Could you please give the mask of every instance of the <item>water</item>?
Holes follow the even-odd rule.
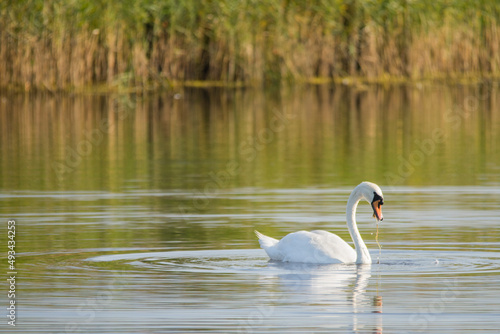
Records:
[[[500,326],[500,127],[497,87],[491,86],[434,86],[381,88],[309,87],[288,91],[251,91],[187,90],[161,96],[0,96],[0,213],[3,220],[16,219],[17,327],[1,326],[7,332],[32,333],[144,333],[213,331],[217,333],[326,332],[351,333],[497,333]],[[350,241],[345,222],[345,205],[351,189],[364,179],[378,183],[384,191],[384,220],[379,226],[380,253],[375,242],[376,223],[366,202],[358,206],[358,225],[375,262],[371,265],[312,265],[269,262],[265,252],[259,248],[253,230],[278,238],[297,230],[325,229]]]

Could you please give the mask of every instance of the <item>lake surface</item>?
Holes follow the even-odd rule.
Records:
[[[259,90],[187,89],[161,95],[0,95],[0,215],[7,249],[7,220],[16,220],[16,328],[8,326],[5,315],[1,331],[21,333],[160,333],[167,332],[262,333],[500,333],[500,91],[494,83],[476,85],[346,86],[312,86]],[[254,229],[278,239],[293,231],[325,229],[351,242],[345,223],[345,208],[350,191],[364,179],[379,184],[384,192],[384,221],[379,224],[380,252],[375,241],[377,226],[368,203],[360,203],[357,214],[358,226],[375,262],[371,265],[313,265],[269,262],[264,250],[259,249]],[[2,285],[0,306],[7,307],[7,284]],[[7,275],[6,257],[0,268]]]

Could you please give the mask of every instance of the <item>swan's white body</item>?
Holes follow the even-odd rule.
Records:
[[[307,231],[301,231],[292,233],[279,240],[266,236],[256,231],[255,232],[259,239],[259,243],[271,259],[276,261],[310,263],[355,263],[364,264],[371,263],[371,257],[367,248],[358,230],[355,217],[357,205],[362,198],[372,203],[377,219],[383,220],[380,207],[383,203],[383,197],[381,189],[375,183],[363,182],[352,191],[347,204],[347,210],[346,215],[348,228],[355,247],[355,250],[350,245],[335,234],[325,231],[318,230],[309,232]],[[373,203],[378,204],[378,212]]]

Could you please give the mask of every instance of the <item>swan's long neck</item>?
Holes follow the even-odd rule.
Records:
[[[372,263],[371,257],[367,248],[361,236],[357,227],[356,220],[356,211],[358,203],[362,199],[362,195],[355,190],[351,194],[348,201],[347,205],[346,216],[348,229],[355,246],[357,257],[356,263],[361,264]]]

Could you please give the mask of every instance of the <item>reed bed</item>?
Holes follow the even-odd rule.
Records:
[[[349,76],[362,77],[369,80],[391,77],[415,79],[441,77],[497,75],[500,71],[500,2],[484,0],[469,2],[454,0],[316,0],[312,1],[274,0],[119,0],[62,0],[27,0],[23,1],[4,1],[0,6],[0,87],[59,90],[100,85],[157,88],[191,80],[254,84],[322,78],[329,80]]]

